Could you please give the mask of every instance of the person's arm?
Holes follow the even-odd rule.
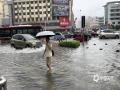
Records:
[[[43,54],[43,58],[44,57],[46,50],[46,46]]]

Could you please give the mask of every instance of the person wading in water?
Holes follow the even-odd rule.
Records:
[[[50,38],[48,37],[46,37],[46,45],[45,50],[43,56],[44,57],[46,58],[46,64],[49,70],[47,71],[51,72],[51,60],[53,55],[52,54],[52,44],[50,42]]]

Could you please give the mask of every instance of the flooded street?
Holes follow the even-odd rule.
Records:
[[[36,49],[32,49],[28,48],[21,50],[16,50],[8,45],[0,46],[0,75],[4,76],[7,80],[7,86],[8,90],[120,90],[120,52],[116,52],[116,50],[120,50],[120,44],[119,46],[120,40],[118,39],[111,39],[101,40],[97,38],[92,38],[89,42],[84,44],[81,43],[80,47],[75,49],[68,48],[56,47],[54,48],[55,54],[52,61],[52,68],[53,70],[51,74],[47,73],[47,71],[45,59],[41,58],[44,50],[44,45],[42,48]]]

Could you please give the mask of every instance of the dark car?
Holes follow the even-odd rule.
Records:
[[[67,32],[62,34],[66,37],[64,38],[72,38],[73,37],[73,33]]]
[[[63,40],[65,39],[65,37],[62,33],[58,32],[56,32],[54,38],[56,40],[60,40],[58,41]]]
[[[29,47],[34,48],[38,48],[42,46],[41,42],[29,34],[16,34],[12,36],[10,44],[11,44],[11,47],[13,47],[17,49],[18,48],[24,48]]]

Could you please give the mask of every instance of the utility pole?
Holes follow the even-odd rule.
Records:
[[[45,4],[46,2],[46,8],[45,12],[46,16],[45,21],[45,30],[46,32],[47,20],[47,15],[48,17],[47,13],[48,15],[47,11],[48,13],[47,1],[48,0],[46,0]]]

